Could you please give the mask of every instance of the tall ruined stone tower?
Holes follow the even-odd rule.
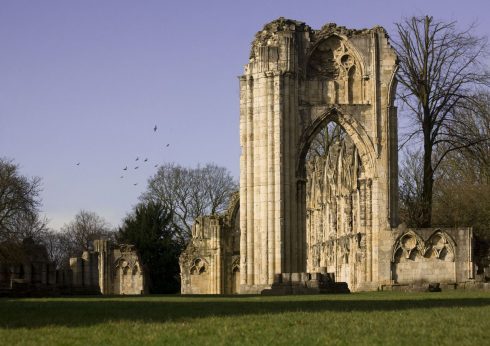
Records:
[[[331,237],[334,252],[348,251],[344,261],[356,261],[349,275],[355,275],[355,286],[368,288],[390,280],[390,255],[393,241],[390,237],[390,227],[397,226],[397,114],[393,105],[396,86],[397,59],[383,28],[378,27],[368,30],[350,30],[330,23],[319,30],[313,30],[304,23],[281,18],[268,24],[256,35],[244,74],[240,79],[240,138],[241,148],[240,171],[240,277],[241,293],[258,292],[274,283],[274,274],[307,272],[307,258],[309,253],[306,230],[306,156],[315,135],[330,122],[338,124],[350,138],[360,161],[352,192],[335,195],[335,231]],[[340,270],[334,258],[336,271]]]

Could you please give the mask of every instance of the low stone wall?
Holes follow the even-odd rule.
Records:
[[[68,267],[61,269],[57,269],[54,263],[49,262],[45,248],[41,245],[37,245],[29,243],[9,245],[0,244],[0,296],[45,296],[78,295],[114,294],[129,295],[142,294],[146,292],[144,270],[134,246],[130,245],[115,245],[106,240],[95,240],[94,245],[95,249],[90,251],[84,251],[80,257],[70,258]]]
[[[401,228],[394,231],[393,235],[395,239],[392,252],[391,265],[391,276],[393,285],[408,285],[423,286],[429,283],[455,284],[475,280],[475,274],[472,251],[473,247],[473,234],[471,228],[457,228],[405,229]]]

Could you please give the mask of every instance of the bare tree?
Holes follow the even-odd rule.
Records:
[[[490,265],[490,141],[482,140],[474,145],[457,151],[450,152],[440,166],[434,184],[433,223],[439,226],[454,227],[472,225],[475,241],[474,260],[481,275],[484,267]],[[467,109],[464,113],[466,120],[464,128],[470,132],[469,136],[485,138],[490,138],[490,95],[479,95],[479,107],[474,111]]]
[[[79,256],[84,250],[88,250],[92,244],[93,240],[103,238],[107,238],[111,239],[115,237],[115,231],[111,229],[109,223],[97,214],[89,211],[81,210],[70,223],[64,225],[61,229],[61,234],[63,234],[61,241],[66,242],[60,246],[69,252],[68,256]]]
[[[419,140],[422,144],[422,161],[423,167],[420,218],[420,227],[431,227],[431,218],[434,175],[440,164],[449,153],[473,146],[482,138],[466,137],[467,133],[457,132],[465,125],[464,120],[459,114],[462,108],[473,107],[473,96],[479,87],[488,87],[490,83],[490,76],[482,61],[487,52],[487,39],[473,36],[473,26],[464,31],[458,31],[455,22],[444,22],[436,21],[430,16],[424,17],[413,17],[396,24],[399,39],[393,43],[401,62],[397,77],[401,86],[398,96],[413,117],[413,126],[408,134],[403,138],[402,145],[411,140]]]
[[[400,219],[410,227],[417,227],[421,222],[420,218],[422,214],[421,209],[423,204],[421,200],[423,185],[423,168],[420,164],[422,155],[420,151],[411,151],[407,150],[404,154],[404,160],[400,168],[399,175]]]
[[[23,239],[30,238],[37,243],[42,241],[49,229],[48,226],[48,218],[40,216],[41,215],[37,213],[31,212],[29,213],[25,213],[16,216],[13,222],[15,229],[16,238],[19,240]]]
[[[326,156],[329,151],[330,147],[337,143],[342,142],[346,136],[345,132],[341,126],[334,122],[330,122],[324,127],[320,130],[318,134],[314,137],[309,149],[306,160],[309,161],[316,157],[322,157]]]
[[[168,210],[172,211],[175,225],[179,230],[178,235],[184,243],[190,238],[192,225],[195,219],[200,216],[219,213],[225,210],[228,206],[229,198],[233,192],[237,190],[238,186],[227,169],[213,164],[206,164],[204,167],[188,168],[171,163],[161,166],[155,176],[149,179],[147,191],[140,196],[141,202],[149,202],[151,201],[160,203]]]
[[[47,220],[40,218],[39,211],[41,204],[40,194],[41,190],[41,180],[37,177],[29,178],[20,174],[18,165],[9,160],[0,158],[0,240],[21,240],[26,237],[30,237],[34,238],[39,234],[46,230]]]
[[[473,179],[476,183],[490,185],[490,93],[480,93],[474,97],[475,102],[471,102],[476,106],[463,109],[460,113],[461,122],[460,120],[461,127],[458,131],[467,137],[473,139],[474,145],[465,148],[454,155],[460,158],[459,163],[465,166],[465,170],[466,174],[473,174]]]
[[[477,112],[467,110],[464,114],[466,120],[465,129],[471,132],[468,136],[481,137],[482,141],[462,150],[450,152],[440,166],[438,175],[434,185],[434,198],[437,209],[433,212],[435,220],[440,224],[447,222],[453,225],[472,225],[476,230],[485,231],[489,237],[490,235],[490,141],[482,139],[490,138],[490,95],[478,95],[479,105]]]
[[[211,214],[216,214],[224,211],[228,206],[230,195],[238,189],[238,185],[233,178],[230,173],[226,168],[218,166],[214,164],[208,164],[200,169],[198,168],[196,173],[202,182],[202,186],[206,195],[207,205],[205,211]]]
[[[72,245],[68,236],[66,233],[62,233],[52,230],[48,230],[43,234],[42,243],[46,249],[49,259],[57,265],[55,266],[59,269],[68,266],[70,256],[72,252]]]

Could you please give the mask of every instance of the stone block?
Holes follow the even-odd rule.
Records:
[[[320,281],[322,277],[320,273],[316,272],[312,273],[310,273],[310,278],[311,280]]]
[[[291,280],[294,284],[295,283],[301,282],[301,273],[291,273]]]

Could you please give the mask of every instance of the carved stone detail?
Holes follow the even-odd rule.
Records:
[[[449,238],[440,232],[427,243],[412,235],[398,238],[398,187],[397,112],[393,105],[396,86],[397,57],[383,28],[352,30],[331,23],[315,31],[302,22],[279,18],[258,32],[252,44],[249,60],[240,79],[240,188],[239,209],[236,204],[225,215],[201,217],[196,222],[192,240],[186,252],[196,251],[196,257],[206,258],[210,264],[208,280],[189,284],[183,270],[182,293],[257,293],[271,286],[277,278],[294,281],[310,272],[319,271],[338,281],[344,281],[354,290],[374,290],[394,281],[411,282],[421,279],[447,278],[442,273],[452,270],[452,277],[471,277],[470,264],[455,266],[449,259],[457,258]],[[331,123],[342,129],[342,136],[330,142],[329,148],[315,157],[308,154],[315,137]],[[424,259],[443,264],[435,267],[439,276],[424,276],[432,267]],[[399,264],[390,259],[402,254]],[[458,241],[470,241],[461,233]],[[238,254],[240,267],[237,273]]]

